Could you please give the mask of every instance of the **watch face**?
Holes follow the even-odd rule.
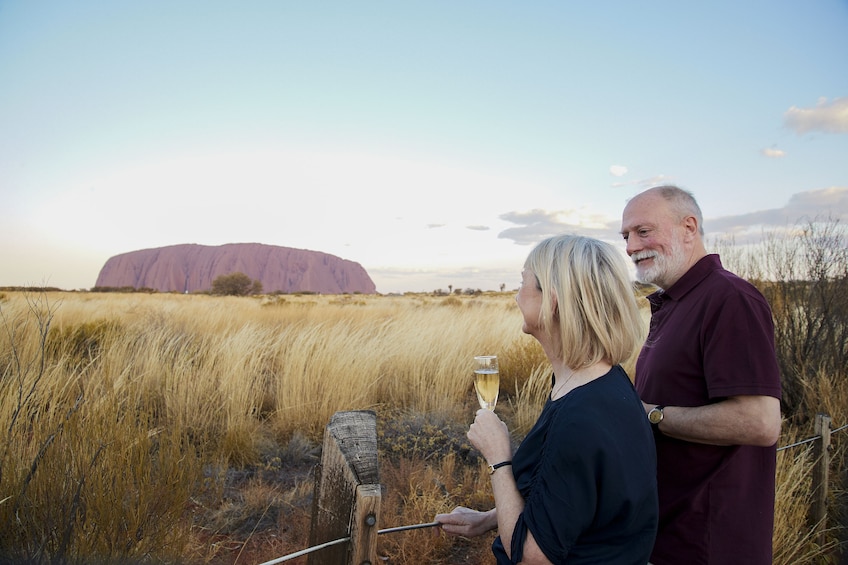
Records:
[[[649,412],[648,416],[649,422],[653,424],[657,424],[661,422],[663,418],[663,413],[661,410],[654,408]]]

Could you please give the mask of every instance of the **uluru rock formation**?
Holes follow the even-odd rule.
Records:
[[[149,288],[164,292],[184,292],[205,291],[211,289],[213,280],[220,276],[240,272],[262,283],[263,292],[312,292],[326,294],[359,293],[370,294],[377,292],[375,285],[363,267],[358,263],[320,252],[254,243],[236,243],[217,246],[183,244],[129,252],[109,258],[98,275],[96,287],[122,287]]]

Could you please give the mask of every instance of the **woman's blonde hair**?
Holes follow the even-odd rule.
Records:
[[[543,329],[550,334],[554,324],[558,324],[561,337],[560,354],[566,366],[575,369],[602,361],[615,365],[627,361],[643,341],[645,329],[639,313],[633,287],[624,257],[610,244],[588,237],[573,235],[560,235],[543,240],[530,253],[524,266],[535,274],[543,297],[540,320]]]

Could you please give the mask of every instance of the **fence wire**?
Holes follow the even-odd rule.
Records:
[[[348,542],[350,541],[350,536],[337,539],[290,554],[259,564],[260,565],[274,565],[335,545]],[[378,531],[378,535],[416,529],[426,528],[440,526],[439,522],[426,523],[382,529]],[[823,436],[818,435],[778,448],[777,451],[781,451],[814,442]],[[848,428],[847,424],[831,430],[831,435],[844,430]]]
[[[797,447],[805,444],[812,443],[822,438],[821,434],[813,437],[809,438],[778,448],[777,451],[782,451],[791,448]],[[831,430],[831,435],[832,435],[843,430],[848,429],[848,423],[838,428]]]
[[[318,545],[269,561],[265,562],[259,565],[274,565],[294,558],[299,557],[318,550],[350,541],[350,536],[341,538]],[[408,530],[426,528],[438,526],[439,522],[426,523],[404,526],[382,529],[377,532],[378,535]]]

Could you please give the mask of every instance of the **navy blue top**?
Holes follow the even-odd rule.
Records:
[[[514,455],[512,468],[518,488],[525,502],[525,507],[516,524],[511,545],[512,561],[506,554],[499,536],[492,546],[498,565],[521,562],[527,531],[531,532],[544,554],[554,563],[582,564],[592,563],[645,565],[648,561],[656,534],[658,514],[655,449],[653,435],[642,405],[631,382],[622,368],[617,366],[605,375],[571,391],[555,401],[548,400],[539,418]]]

